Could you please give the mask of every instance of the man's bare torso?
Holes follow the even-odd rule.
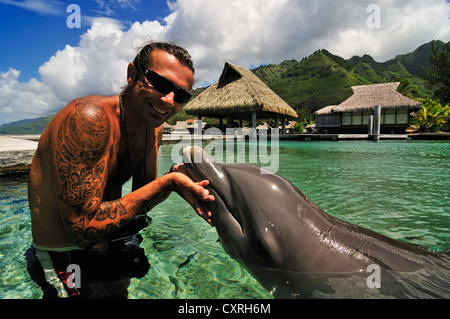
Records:
[[[147,155],[144,154],[145,150],[142,146],[145,141],[145,129],[139,134],[133,134],[133,139],[127,137],[119,106],[119,95],[111,97],[92,96],[74,100],[56,115],[43,133],[30,170],[29,181],[29,198],[34,244],[40,247],[51,248],[71,247],[76,245],[68,238],[64,217],[66,213],[77,214],[82,211],[86,212],[93,211],[99,202],[115,200],[121,197],[122,185],[129,180],[135,170],[144,175],[142,169],[145,158],[147,163],[145,181],[156,179],[157,136],[160,128],[150,130],[148,138],[149,149]],[[120,213],[120,206],[110,213]],[[130,155],[133,154],[134,166]],[[90,221],[88,216],[84,221]]]

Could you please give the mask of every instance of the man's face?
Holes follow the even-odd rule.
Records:
[[[133,90],[135,98],[135,107],[137,112],[136,116],[140,118],[145,124],[145,126],[158,127],[181,110],[183,105],[174,99],[175,95],[173,91],[166,94],[159,91],[151,85],[141,71],[137,71],[139,76]],[[155,72],[173,83],[177,87],[189,92],[194,82],[193,73],[189,68],[183,65],[172,55],[164,51],[155,51],[151,53],[152,65],[146,66],[148,70]]]

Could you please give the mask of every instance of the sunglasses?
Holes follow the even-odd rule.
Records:
[[[140,68],[143,69],[143,73],[146,78],[151,85],[158,91],[164,94],[168,94],[172,92],[174,93],[174,100],[179,103],[183,104],[187,102],[191,98],[191,94],[184,90],[176,86],[169,80],[155,72],[146,68]]]

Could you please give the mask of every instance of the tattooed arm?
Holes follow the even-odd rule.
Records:
[[[62,120],[59,127],[54,156],[56,162],[57,180],[58,207],[70,241],[81,247],[85,247],[103,238],[130,221],[148,206],[153,206],[163,200],[172,191],[176,191],[191,203],[195,203],[198,199],[208,200],[208,193],[204,188],[208,182],[195,183],[184,175],[179,173],[165,175],[135,190],[131,193],[118,199],[107,201],[103,201],[110,168],[117,159],[113,159],[114,143],[113,137],[118,135],[114,131],[114,126],[103,107],[89,98],[84,98],[75,101],[71,110]]]
[[[111,123],[103,108],[90,98],[83,98],[73,102],[75,104],[71,112],[61,121],[58,132],[55,155],[57,171],[59,203],[59,210],[61,214],[70,240],[81,247],[85,246],[110,233],[133,218],[119,199],[108,202],[102,202],[105,191],[110,161],[111,143]]]

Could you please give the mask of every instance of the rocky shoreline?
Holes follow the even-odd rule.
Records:
[[[0,153],[0,176],[6,175],[19,174],[24,174],[28,173],[35,151],[29,151],[8,151]]]
[[[0,138],[0,176],[19,174],[24,174],[28,173],[31,163],[33,157],[38,145],[39,135],[2,135]]]

